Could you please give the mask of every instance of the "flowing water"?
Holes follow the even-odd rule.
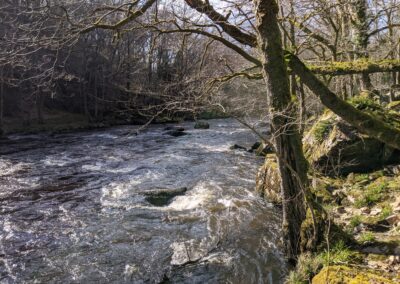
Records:
[[[50,135],[12,136],[9,142],[0,144],[0,283],[280,283],[287,269],[279,248],[280,221],[279,212],[254,193],[256,171],[263,160],[253,154],[238,150],[228,150],[233,143],[249,146],[257,139],[248,130],[231,120],[213,120],[209,130],[195,130],[192,123],[181,124],[189,135],[175,138],[165,133],[164,126],[151,126],[137,136],[131,135],[135,127],[127,126],[95,131]],[[186,192],[174,198],[164,206],[149,204],[146,194],[157,189],[175,189],[186,187]]]

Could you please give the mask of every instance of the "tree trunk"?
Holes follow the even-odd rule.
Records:
[[[4,68],[3,66],[0,70],[0,138],[4,133],[4,124],[3,120],[4,114]]]
[[[367,0],[355,0],[354,4],[356,20],[355,18],[356,37],[355,42],[355,52],[359,59],[364,59],[369,60],[369,54],[367,48],[368,48],[369,38],[368,32],[369,26],[367,14]],[[367,73],[361,73],[361,90],[372,90],[373,87],[371,81],[370,75]]]
[[[256,26],[258,33],[258,46],[262,62],[262,69],[267,89],[269,110],[271,121],[271,128],[274,135],[273,140],[277,156],[281,178],[281,186],[283,201],[283,237],[286,250],[286,254],[289,260],[295,260],[300,251],[300,236],[301,226],[306,215],[305,196],[305,192],[308,188],[307,169],[307,163],[303,155],[301,139],[299,134],[298,127],[295,123],[296,119],[296,113],[295,108],[292,104],[288,75],[285,63],[280,31],[277,20],[278,6],[275,0],[255,0],[256,14],[257,22]]]
[[[37,91],[36,99],[36,103],[37,113],[38,124],[44,124],[43,110],[44,100],[44,96],[41,92],[40,87]]]

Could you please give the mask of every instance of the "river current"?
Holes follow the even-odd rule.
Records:
[[[150,126],[138,135],[133,135],[135,126],[123,126],[100,130],[50,135],[12,135],[7,143],[0,143],[0,283],[248,283],[282,283],[287,270],[279,245],[280,229],[280,212],[255,194],[255,175],[263,159],[245,151],[228,149],[234,144],[250,147],[257,139],[249,130],[232,120],[211,120],[209,130],[195,130],[190,122],[180,124],[188,135],[177,137],[170,136],[164,129],[165,125]],[[160,189],[174,189],[187,188],[186,192],[173,198],[165,206],[151,204],[146,197],[149,192]]]

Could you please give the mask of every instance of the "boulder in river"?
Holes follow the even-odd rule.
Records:
[[[195,129],[209,129],[210,127],[209,123],[205,121],[199,120],[198,122],[197,120],[194,126]]]
[[[164,128],[164,131],[177,131],[181,132],[185,131],[185,128],[184,127],[176,126],[168,126]]]
[[[176,129],[168,131],[167,130],[166,134],[174,137],[179,137],[184,136],[189,134],[185,132],[180,130],[174,130]]]
[[[281,192],[280,185],[280,178],[277,160],[276,155],[272,154],[267,154],[264,164],[259,170],[257,174],[256,181],[256,188],[257,192],[269,202],[276,204],[281,204],[282,202]]]
[[[330,111],[326,111],[306,134],[303,143],[306,156],[314,168],[325,174],[333,175],[342,174],[347,174],[353,172],[367,172],[381,167],[387,164],[400,161],[399,151],[395,150],[379,140],[369,137],[358,132],[356,128],[352,126]],[[373,102],[373,101],[363,97],[359,98],[353,98],[352,104],[362,111],[368,112],[395,127],[400,128],[400,115],[397,113],[389,112]]]
[[[239,144],[235,144],[231,146],[230,145],[230,150],[245,150],[246,152],[247,148],[246,147],[238,145]]]
[[[144,192],[145,198],[150,204],[157,206],[165,206],[169,204],[171,204],[170,203],[174,197],[178,196],[183,195],[186,193],[187,189],[186,187],[181,187],[183,188],[171,189],[157,189],[151,190]]]

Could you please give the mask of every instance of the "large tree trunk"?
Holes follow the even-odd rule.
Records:
[[[307,167],[307,163],[303,154],[301,140],[296,122],[296,113],[295,108],[292,104],[287,69],[285,64],[280,31],[277,20],[278,6],[275,0],[255,0],[257,23],[256,27],[258,32],[258,44],[262,65],[263,74],[267,88],[269,111],[271,118],[271,125],[273,136],[273,141],[277,155],[281,179],[281,186],[283,201],[283,237],[286,249],[286,253],[289,260],[295,260],[300,251],[300,236],[301,226],[306,216],[305,195],[305,191],[308,190]]]

